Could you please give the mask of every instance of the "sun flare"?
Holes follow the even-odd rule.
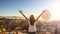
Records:
[[[53,1],[49,4],[52,6],[50,6],[51,18],[53,20],[60,20],[60,0],[56,0],[56,1],[53,2]]]

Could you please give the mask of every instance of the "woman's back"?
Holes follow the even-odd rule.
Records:
[[[28,31],[31,32],[36,32],[36,23],[33,24],[35,25],[31,25],[29,21],[29,27]]]

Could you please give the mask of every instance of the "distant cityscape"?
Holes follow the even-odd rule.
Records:
[[[5,28],[6,29],[5,32],[8,32],[16,30],[14,29],[19,30],[19,32],[24,32],[26,33],[27,32],[28,28],[28,23],[26,23],[26,21],[23,17],[17,16],[0,16],[0,30],[2,30],[3,33],[3,30],[2,29]],[[45,34],[44,32],[49,32],[51,34],[56,34],[54,33],[60,34],[60,21],[57,20],[56,22],[56,20],[45,22],[41,20],[38,20],[36,26],[37,28],[37,32],[43,32]],[[18,27],[18,29],[15,28]],[[7,28],[8,28],[8,29],[7,30]],[[26,31],[25,31],[25,30],[26,30]]]

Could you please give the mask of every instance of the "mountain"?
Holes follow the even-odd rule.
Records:
[[[17,16],[0,16],[0,18],[4,18],[11,19],[23,19],[23,17]]]

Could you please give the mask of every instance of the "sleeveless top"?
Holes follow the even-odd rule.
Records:
[[[29,26],[29,27],[28,31],[31,32],[36,32],[36,23],[33,24],[35,25],[31,25],[29,21],[28,20]]]

